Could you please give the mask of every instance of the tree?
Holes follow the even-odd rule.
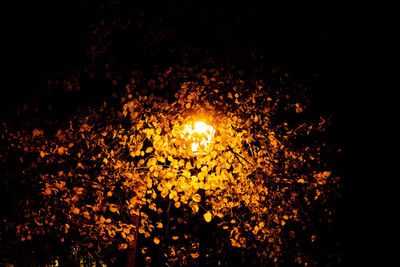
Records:
[[[15,169],[2,175],[8,196],[21,186],[9,186],[12,177],[33,190],[25,192],[12,207],[20,213],[6,216],[1,239],[7,239],[5,249],[10,250],[13,245],[25,244],[29,248],[36,246],[34,254],[40,255],[44,251],[54,259],[77,261],[83,257],[109,264],[118,261],[121,255],[137,237],[138,233],[147,240],[139,243],[141,256],[148,262],[159,261],[171,264],[198,264],[200,259],[210,263],[218,252],[235,250],[251,253],[253,264],[283,261],[305,263],[311,260],[303,248],[304,238],[313,242],[318,238],[309,219],[309,213],[321,208],[332,191],[337,185],[337,180],[320,160],[324,145],[315,137],[324,130],[325,119],[310,123],[303,111],[306,107],[306,88],[288,82],[287,76],[275,69],[262,80],[248,78],[231,66],[225,68],[199,69],[176,66],[158,74],[152,79],[146,79],[139,73],[134,73],[125,95],[121,96],[121,108],[105,105],[76,116],[68,125],[52,134],[40,130],[13,132],[3,126],[2,139],[7,145],[6,157],[2,157],[3,164],[10,164],[11,159],[16,158]],[[187,132],[187,125],[193,125],[198,120],[214,127],[215,133],[205,146],[207,135]],[[159,94],[166,85],[179,84],[179,89],[168,99]],[[205,247],[208,241],[218,243],[219,251]],[[157,259],[151,251],[155,247],[162,251]],[[207,241],[201,240],[205,231],[210,231]],[[199,143],[197,154],[192,149],[192,143]],[[132,216],[138,219],[136,224],[131,221]],[[226,239],[216,239],[217,235]]]

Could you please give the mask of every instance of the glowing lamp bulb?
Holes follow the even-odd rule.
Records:
[[[200,138],[200,139],[196,141],[196,139],[191,145],[192,152],[196,155],[200,155],[199,148],[201,146],[203,146],[203,150],[205,151],[211,141],[212,137],[214,136],[215,130],[213,127],[201,121],[196,121],[193,126],[190,124],[186,125],[185,130],[186,133],[188,133],[190,138],[193,138],[193,135],[196,134],[201,137]]]

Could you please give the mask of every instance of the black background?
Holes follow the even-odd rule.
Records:
[[[332,236],[340,252],[340,262],[346,265],[363,265],[372,261],[381,265],[385,262],[389,262],[393,252],[388,249],[396,241],[392,227],[395,223],[397,209],[389,209],[389,198],[395,183],[394,176],[387,173],[390,166],[385,148],[391,147],[388,136],[395,131],[395,121],[388,120],[392,114],[389,110],[395,91],[390,81],[394,73],[389,64],[393,55],[395,37],[397,33],[393,6],[366,4],[340,4],[336,2],[322,5],[277,5],[262,1],[243,1],[217,2],[198,1],[152,2],[142,1],[142,3],[123,3],[124,10],[109,10],[110,14],[120,12],[123,18],[129,17],[129,9],[136,15],[138,9],[143,11],[144,22],[154,23],[159,18],[164,18],[156,30],[167,30],[167,41],[155,44],[158,54],[155,58],[147,57],[129,48],[146,45],[146,39],[142,40],[137,36],[119,34],[115,35],[112,52],[119,63],[117,71],[129,73],[131,67],[151,69],[152,64],[166,65],[175,63],[176,59],[165,52],[171,48],[184,46],[207,49],[211,55],[231,57],[244,51],[264,54],[266,64],[275,65],[289,72],[294,79],[314,83],[312,102],[317,113],[333,115],[329,138],[331,144],[342,148],[343,152],[337,162],[337,171],[342,177],[342,198],[337,207],[337,213]],[[89,88],[74,95],[73,99],[66,97],[61,93],[48,92],[47,80],[51,77],[77,69],[91,61],[85,51],[91,35],[89,29],[91,24],[95,24],[108,12],[98,13],[94,7],[99,5],[89,0],[84,8],[79,1],[16,1],[2,10],[6,17],[4,27],[3,71],[6,75],[1,92],[1,120],[23,125],[14,114],[26,103],[46,102],[61,106],[56,110],[61,117],[71,115],[79,105],[89,105],[107,98],[111,92],[101,92],[95,100],[88,96],[94,92]]]

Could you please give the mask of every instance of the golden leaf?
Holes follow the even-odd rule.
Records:
[[[125,243],[123,243],[119,245],[119,250],[123,250],[127,249],[128,245]]]
[[[201,171],[207,173],[208,169],[207,166],[202,166]]]
[[[190,254],[192,258],[198,258],[200,256],[199,253],[200,252],[194,252],[196,253],[192,253]]]
[[[204,218],[206,222],[210,222],[212,219],[212,215],[209,211],[203,215]]]
[[[149,159],[147,163],[147,167],[150,167],[156,165],[157,159],[156,158],[153,158]]]
[[[200,202],[201,200],[201,196],[199,194],[195,194],[193,197],[193,200],[196,202]]]
[[[162,198],[165,198],[168,194],[169,196],[169,194],[168,190],[163,190],[160,195],[161,195]]]
[[[201,171],[198,175],[198,179],[201,181],[203,181],[205,176],[206,175],[202,172]]]
[[[190,162],[188,162],[190,161],[186,162],[185,169],[188,170],[192,169],[192,166]]]
[[[79,187],[75,187],[73,188],[76,194],[78,194],[78,195],[83,193],[84,192],[84,188],[81,187],[77,188]]]
[[[118,209],[115,204],[111,204],[109,208],[110,211],[114,213],[119,211],[118,210]]]
[[[73,209],[72,208],[72,212],[75,214],[79,214],[80,213],[80,209],[76,207]]]
[[[195,202],[191,202],[189,205],[194,213],[197,213],[199,211],[199,207]]]
[[[33,137],[38,136],[44,135],[43,134],[43,130],[34,129],[33,132]]]
[[[51,195],[52,194],[52,190],[50,188],[46,188],[46,190],[44,192],[45,195]]]
[[[97,224],[103,224],[104,223],[106,219],[101,215],[97,221]]]
[[[62,155],[68,150],[64,147],[60,147],[57,149],[57,153],[60,155]]]
[[[180,167],[186,166],[185,165],[185,161],[182,159],[178,161],[180,162],[178,163]]]
[[[153,239],[153,241],[155,244],[159,244],[160,243],[160,239],[156,237]]]

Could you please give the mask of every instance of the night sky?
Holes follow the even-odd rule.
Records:
[[[95,105],[112,99],[113,90],[120,92],[128,81],[132,70],[139,69],[150,74],[156,66],[160,68],[184,61],[194,65],[205,57],[210,56],[231,63],[243,62],[244,67],[251,59],[251,54],[262,55],[264,65],[278,67],[288,73],[292,79],[312,87],[312,107],[314,114],[332,116],[328,144],[342,149],[342,153],[330,163],[342,177],[342,198],[337,204],[337,214],[328,246],[337,245],[342,262],[347,265],[389,261],[391,254],[387,249],[392,234],[389,225],[396,214],[394,209],[389,216],[387,204],[388,188],[392,187],[394,176],[384,175],[387,163],[384,148],[389,145],[385,133],[388,127],[385,121],[391,115],[386,109],[393,98],[394,88],[389,82],[392,71],[389,66],[396,33],[392,6],[365,4],[361,5],[332,3],[323,5],[278,5],[255,1],[164,1],[157,2],[145,1],[118,1],[113,5],[107,0],[104,9],[99,9],[100,5],[94,1],[43,1],[17,1],[2,11],[9,14],[5,23],[6,34],[3,43],[7,44],[3,50],[5,81],[2,86],[0,119],[17,127],[21,125],[39,126],[47,120],[54,120],[56,125],[60,125],[82,108]],[[100,26],[103,18],[107,27],[115,20],[121,28],[110,26],[112,30],[106,38],[107,53],[94,59],[88,51],[95,44],[105,44],[100,40],[105,33],[93,34],[93,30]],[[56,81],[73,80],[76,76],[81,88],[69,90],[60,85],[55,85]],[[112,78],[108,80],[101,76],[106,62],[111,62]],[[42,118],[37,122],[28,120],[30,115],[22,115],[25,103],[25,113],[36,114]],[[100,73],[94,79],[90,79],[84,69],[96,70]],[[129,20],[131,26],[123,28]],[[113,84],[114,78],[119,83]]]

